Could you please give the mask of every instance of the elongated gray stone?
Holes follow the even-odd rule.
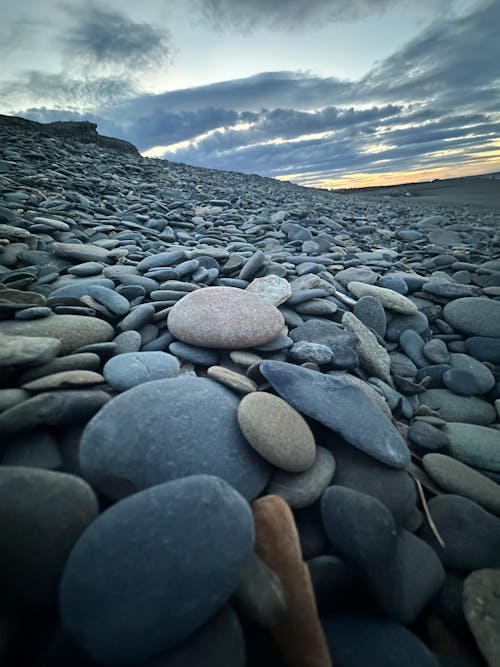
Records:
[[[410,453],[405,442],[397,430],[372,399],[367,396],[365,392],[338,376],[326,375],[284,362],[274,361],[263,361],[259,367],[260,371],[278,393],[283,398],[301,412],[315,419],[339,434],[350,443],[366,453],[387,464],[399,468],[405,468],[410,461]]]

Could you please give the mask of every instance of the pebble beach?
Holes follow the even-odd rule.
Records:
[[[80,142],[68,133],[44,132],[42,127],[0,124],[0,666],[255,667],[500,667],[500,210],[463,204],[419,202],[414,198],[334,193],[253,175],[219,171],[141,157],[131,145],[116,140]]]

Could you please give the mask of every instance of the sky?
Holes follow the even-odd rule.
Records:
[[[46,122],[57,120],[89,120],[97,123],[99,133],[133,142],[143,155],[210,168],[260,174],[312,187],[335,188],[386,185],[500,171],[500,0],[215,0],[17,0],[3,6],[0,28],[0,112]]]

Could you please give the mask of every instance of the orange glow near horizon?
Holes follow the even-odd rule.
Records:
[[[301,186],[325,189],[337,189],[387,186],[429,181],[436,179],[456,178],[484,174],[500,170],[500,148],[494,150],[470,156],[462,162],[445,165],[437,167],[417,168],[412,170],[392,171],[373,173],[363,172],[347,174],[339,178],[330,178],[312,173],[283,176],[277,176],[278,180],[291,181]]]

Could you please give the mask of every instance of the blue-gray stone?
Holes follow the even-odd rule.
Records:
[[[118,498],[141,489],[189,475],[212,474],[224,479],[247,498],[254,498],[263,490],[270,476],[270,467],[249,445],[243,437],[237,423],[238,397],[230,390],[211,379],[192,377],[178,377],[145,383],[118,395],[88,423],[82,435],[80,451],[80,463],[86,479],[108,496]]]
[[[498,338],[473,336],[465,340],[465,345],[466,353],[480,361],[486,361],[496,365],[500,365],[500,339]]]
[[[144,272],[152,268],[161,267],[167,267],[177,263],[181,260],[185,259],[186,255],[185,250],[173,250],[171,251],[163,252],[149,256],[139,262],[137,269]]]
[[[89,294],[89,288],[93,286],[101,286],[113,289],[114,285],[112,280],[105,278],[78,278],[73,281],[65,285],[55,289],[50,294],[50,298],[69,297],[79,298],[82,296]]]
[[[119,502],[100,515],[81,536],[67,561],[60,587],[60,610],[63,627],[96,661],[115,665],[128,664],[152,659],[173,648],[210,619],[236,589],[253,553],[254,532],[252,514],[246,501],[223,480],[208,475],[195,475],[163,484],[136,494]]]
[[[420,639],[403,625],[383,617],[347,611],[333,613],[329,612],[321,617],[323,628],[332,659],[332,663],[337,667],[400,667],[404,665],[415,667],[440,667],[438,660]]]
[[[262,374],[270,383],[280,396],[301,412],[318,421],[339,434],[350,443],[371,456],[389,465],[399,468],[405,468],[410,461],[410,455],[407,445],[397,430],[373,400],[361,389],[337,376],[327,375],[284,362],[267,360],[260,364],[259,369]]]
[[[219,362],[219,355],[217,351],[188,344],[181,341],[174,341],[169,344],[169,350],[171,354],[187,362],[203,366],[217,365]]]
[[[117,315],[124,315],[128,313],[130,309],[130,303],[124,296],[109,288],[97,285],[89,286],[88,292],[90,296],[110,310],[113,313]]]
[[[338,555],[346,558],[366,572],[393,557],[396,553],[397,533],[396,525],[390,511],[380,501],[373,497],[350,488],[344,487],[335,484],[327,489],[321,499],[321,512],[325,531],[328,538]]]
[[[472,336],[491,337],[500,338],[500,302],[488,298],[476,297],[464,297],[452,301],[445,306],[443,310],[443,314],[446,321],[455,329],[462,333]]]
[[[459,495],[445,494],[431,498],[428,504],[430,513],[437,529],[445,545],[444,549],[439,543],[426,521],[420,531],[420,535],[435,551],[444,564],[455,569],[466,571],[500,567],[500,518],[488,512],[475,502]]]
[[[404,295],[408,293],[408,286],[404,279],[397,275],[391,274],[387,274],[380,277],[377,283],[379,287],[390,289]]]
[[[334,484],[353,489],[357,491],[374,497],[386,506],[391,513],[397,525],[402,525],[415,507],[417,500],[415,484],[411,476],[404,470],[399,470],[381,463],[338,438],[334,438],[327,444],[335,459],[336,467],[333,479]]]
[[[360,298],[353,307],[353,313],[361,322],[374,331],[383,338],[385,335],[387,323],[385,311],[379,300],[373,296],[368,295]]]
[[[144,383],[156,380],[175,377],[179,374],[179,361],[173,355],[160,351],[140,352],[132,352],[116,355],[106,362],[103,369],[103,374],[109,385],[118,391],[122,392]]]
[[[427,331],[429,324],[428,319],[424,313],[420,311],[410,315],[397,314],[393,314],[387,325],[386,334],[387,339],[391,341],[397,341],[402,333],[403,331],[412,330],[419,334],[423,334]]]

